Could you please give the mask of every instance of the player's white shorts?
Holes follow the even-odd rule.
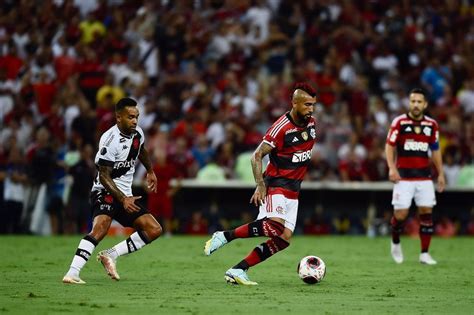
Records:
[[[400,209],[409,209],[414,198],[415,204],[419,207],[428,207],[432,208],[436,204],[436,200],[433,182],[431,180],[409,181],[402,180],[395,184],[393,189],[392,204],[395,210]]]
[[[265,198],[265,202],[259,208],[259,214],[257,220],[265,218],[265,217],[270,218],[275,217],[280,218],[285,220],[284,226],[289,229],[293,232],[295,228],[298,210],[298,199],[287,199],[284,195],[280,194],[276,194],[272,195],[267,195]]]

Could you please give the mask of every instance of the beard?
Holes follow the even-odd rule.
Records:
[[[310,120],[312,116],[313,115],[309,114],[304,115],[298,114],[298,118],[302,123],[307,124]]]

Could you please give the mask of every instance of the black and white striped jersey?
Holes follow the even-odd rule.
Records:
[[[138,125],[136,128],[136,132],[131,135],[126,135],[121,133],[117,125],[114,125],[101,136],[99,143],[99,149],[95,158],[95,163],[97,167],[102,166],[108,166],[113,167],[112,178],[117,187],[121,191],[127,196],[132,196],[132,187],[133,175],[135,171],[135,164],[145,139],[143,131]],[[92,191],[104,189],[104,186],[99,182],[99,172],[93,184]]]

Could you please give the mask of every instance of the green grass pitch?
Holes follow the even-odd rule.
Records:
[[[432,239],[432,256],[439,261],[437,266],[426,266],[418,263],[419,240],[403,238],[405,261],[401,266],[393,263],[389,254],[389,238],[343,237],[295,237],[290,248],[250,270],[249,277],[260,284],[255,287],[243,287],[226,284],[223,276],[226,269],[238,261],[264,239],[237,240],[208,257],[203,256],[204,237],[177,236],[160,239],[136,253],[118,259],[118,270],[122,279],[116,283],[107,277],[101,265],[92,258],[80,274],[87,285],[64,285],[61,281],[81,237],[26,237],[3,236],[0,240],[0,314],[256,314],[474,314],[474,242],[473,238]],[[299,259],[310,254],[321,256],[327,265],[326,278],[319,285],[307,285],[298,278],[296,268]],[[107,238],[100,244],[95,252],[115,244],[120,238]]]

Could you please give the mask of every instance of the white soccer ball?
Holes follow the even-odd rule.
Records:
[[[316,256],[307,256],[302,258],[298,265],[297,271],[300,278],[306,283],[311,284],[315,284],[320,282],[324,278],[326,271],[326,266],[323,260]]]

